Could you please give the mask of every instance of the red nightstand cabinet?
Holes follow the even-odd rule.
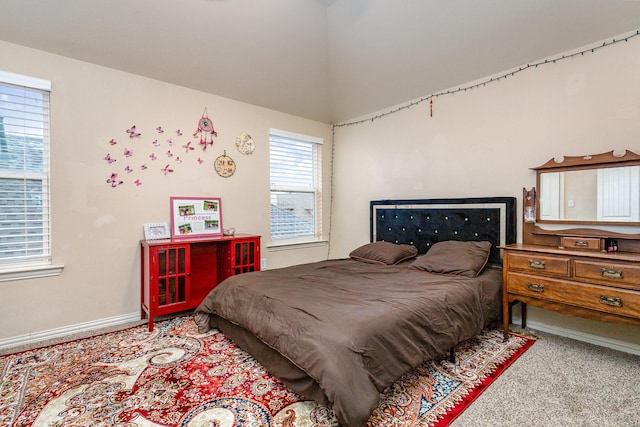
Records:
[[[213,288],[225,279],[233,275],[260,270],[260,236],[248,235],[226,237],[141,241],[141,319],[149,318],[149,331],[153,331],[153,322],[155,317],[187,310],[195,308]]]

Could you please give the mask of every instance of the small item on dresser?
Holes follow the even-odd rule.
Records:
[[[235,228],[231,227],[229,228],[227,228],[223,229],[223,235],[226,236],[234,236],[235,234]]]
[[[617,242],[616,240],[609,239],[611,240],[608,240],[607,248],[607,252],[617,252],[618,249]]]

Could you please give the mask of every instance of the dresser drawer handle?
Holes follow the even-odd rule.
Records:
[[[535,269],[545,269],[545,263],[544,261],[534,260],[528,260],[528,266]]]
[[[603,268],[601,271],[601,275],[606,278],[613,279],[621,279],[623,278],[623,274],[622,270],[618,270],[608,269]]]
[[[600,303],[611,306],[616,307],[622,307],[623,303],[621,298],[613,297],[609,297],[602,295],[600,297]]]
[[[527,283],[526,288],[531,291],[540,293],[544,292],[544,285],[532,283]]]
[[[574,241],[574,246],[581,247],[588,247],[588,242],[586,241]]]

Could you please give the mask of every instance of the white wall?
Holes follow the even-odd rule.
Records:
[[[262,253],[270,268],[327,258],[327,247],[322,245],[290,251],[268,251],[268,129],[272,127],[321,137],[325,140],[323,182],[325,201],[323,211],[325,224],[329,224],[331,133],[328,125],[118,71],[14,45],[0,42],[0,69],[52,80],[52,201],[54,262],[66,265],[60,277],[0,283],[0,340],[139,312],[139,248],[143,222],[169,221],[169,196],[222,196],[225,225],[234,226],[238,232],[264,235]],[[380,199],[498,196],[516,196],[520,210],[522,188],[535,186],[535,175],[530,169],[556,156],[591,154],[624,149],[640,152],[640,37],[628,42],[546,66],[536,68],[479,88],[435,99],[432,118],[427,103],[363,124],[336,128],[330,258],[342,257],[369,239],[369,200]],[[117,136],[128,143],[124,130],[134,123],[146,138],[135,144],[150,144],[145,135],[159,124],[169,133],[179,128],[186,134],[193,132],[205,106],[219,134],[202,167],[183,163],[171,177],[163,177],[155,163],[139,188],[129,184],[113,189],[104,182],[112,170],[102,158],[111,149],[106,141]],[[576,336],[585,333],[612,340],[640,344],[639,329],[571,318],[530,308],[530,323],[568,330]],[[238,169],[234,177],[223,179],[212,170],[212,160],[225,150],[237,161]],[[249,132],[257,143],[256,153],[245,157],[234,149],[235,136]]]
[[[522,189],[535,186],[535,173],[529,169],[541,165],[553,157],[584,155],[628,149],[640,154],[640,38],[634,38],[597,51],[524,71],[513,76],[467,91],[435,98],[431,118],[428,102],[373,120],[366,120],[361,124],[335,128],[334,189],[333,224],[330,257],[340,257],[369,240],[369,201],[379,199],[502,196],[517,196],[519,214],[522,206]],[[531,307],[529,318],[532,324],[549,328],[568,328],[577,335],[587,333],[610,339],[640,344],[640,328],[605,324],[554,314]],[[375,116],[395,109],[391,107],[370,115]],[[521,242],[521,223],[517,237]]]
[[[233,226],[237,232],[263,235],[262,256],[266,258],[268,268],[327,258],[327,245],[276,252],[269,251],[269,189],[268,130],[274,128],[324,138],[324,189],[330,188],[331,130],[328,125],[126,73],[6,43],[0,41],[0,70],[52,80],[51,109],[51,196],[53,231],[53,262],[65,265],[62,274],[57,277],[0,282],[0,340],[94,321],[140,313],[140,261],[139,240],[143,238],[143,223],[170,221],[169,196],[217,196],[222,198],[224,227]],[[192,136],[205,107],[218,133],[213,146],[204,151],[200,147],[188,154],[181,146],[191,140],[194,146],[200,141]],[[231,178],[222,178],[214,172],[213,161],[225,151],[237,162],[237,170]],[[244,156],[235,149],[235,137],[243,133],[252,134],[256,145],[255,154]],[[126,183],[113,189],[105,182],[113,171]],[[125,147],[135,151],[129,160],[134,172],[127,174],[123,168],[129,163],[122,153]],[[130,140],[124,131],[134,124],[143,136]],[[184,161],[180,164],[164,155],[169,148]],[[165,177],[160,169],[169,163],[175,172]],[[324,197],[325,222],[328,218],[330,197]],[[108,153],[119,159],[110,165],[102,158]],[[177,142],[168,148],[166,141],[170,136]],[[147,158],[154,151],[160,159],[152,161]],[[133,185],[134,176],[142,180],[142,186]],[[151,142],[157,138],[162,145],[156,149]],[[119,144],[112,147],[107,143],[114,137]],[[155,132],[157,126],[164,127],[165,134]],[[184,133],[179,139],[175,133],[178,128]],[[144,172],[139,169],[143,163],[149,167]],[[205,160],[203,164],[196,163],[197,156]]]

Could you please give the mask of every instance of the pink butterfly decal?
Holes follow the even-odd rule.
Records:
[[[140,180],[138,179],[137,178],[134,182],[134,183],[136,186],[140,186],[142,184]]]
[[[174,170],[169,168],[169,164],[168,164],[163,168],[161,170],[166,177],[168,173],[172,173],[173,171]]]
[[[156,160],[157,158],[155,154],[156,153],[151,153],[153,154],[149,154],[151,155],[149,156],[151,160]]]
[[[169,146],[173,146],[174,144],[174,142],[171,138],[167,140],[167,142]]]
[[[140,166],[141,170],[146,170],[148,167],[147,168],[146,164],[144,164]]]
[[[117,173],[112,173],[110,178],[108,178],[106,182],[110,184],[114,188],[123,183],[123,181],[117,180]]]
[[[197,160],[199,164],[201,164],[205,161],[200,158],[197,159]]]
[[[136,132],[136,127],[134,124],[132,127],[126,130],[126,131],[129,135],[130,138],[138,137],[141,135],[140,133]]]
[[[133,150],[132,150],[125,148],[124,150],[124,154],[127,158],[132,156],[133,154]]]
[[[128,165],[127,165],[124,170],[128,173],[134,172],[133,171],[133,169]]]
[[[104,160],[105,160],[110,164],[116,161],[117,160],[113,158],[109,155],[111,154],[107,154],[104,158]]]
[[[118,142],[113,139],[112,138],[109,142],[110,145],[113,146],[117,144],[117,143]]]
[[[180,129],[177,129],[176,131],[176,135],[178,136],[182,136],[182,133]]]
[[[183,145],[183,147],[187,153],[192,150],[194,150],[194,147],[191,147],[191,141],[190,141],[185,145]]]
[[[173,154],[169,149],[166,153],[167,157],[173,157]]]
[[[156,129],[158,133],[163,133],[164,131],[161,126],[158,126]]]
[[[153,141],[153,145],[156,147],[158,147],[160,144],[157,139]]]
[[[176,157],[175,161],[178,163],[182,163],[182,159],[179,158],[181,157]]]

